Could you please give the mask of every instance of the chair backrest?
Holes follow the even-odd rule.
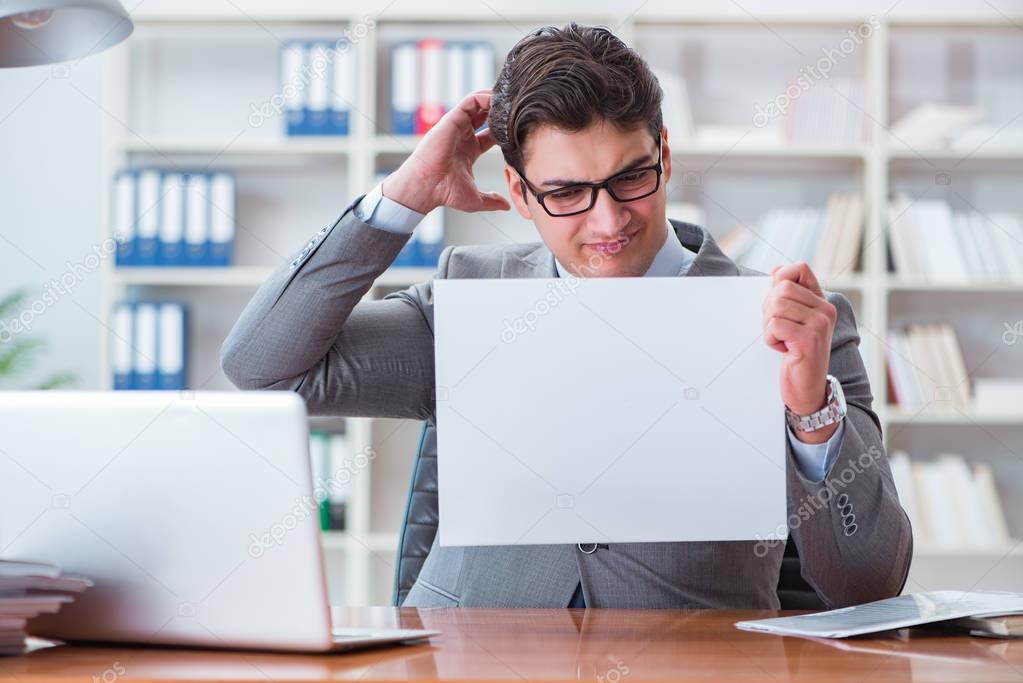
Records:
[[[412,468],[411,481],[399,540],[392,601],[395,606],[400,606],[415,582],[434,541],[438,527],[438,501],[436,445],[436,429],[424,422]],[[802,577],[799,556],[791,536],[786,545],[779,578],[778,592],[782,609],[823,609],[824,605],[814,590]]]
[[[436,452],[436,429],[424,421],[411,472],[411,480],[399,539],[392,600],[394,606],[400,606],[415,582],[431,548],[438,529],[437,473]]]
[[[824,610],[826,606],[812,587],[805,580],[802,575],[800,558],[792,536],[790,536],[786,544],[779,576],[778,593],[782,609],[817,610]]]

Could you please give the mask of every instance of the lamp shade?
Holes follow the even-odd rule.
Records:
[[[133,32],[133,23],[119,0],[0,0],[0,67],[20,67],[54,63],[84,57],[104,50],[122,41]]]

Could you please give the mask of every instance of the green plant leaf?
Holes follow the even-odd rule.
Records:
[[[0,316],[5,317],[9,311],[20,307],[27,297],[27,290],[17,290],[0,300]]]
[[[44,340],[20,335],[0,343],[0,387],[9,380],[24,373],[47,345]],[[0,323],[4,323],[9,314],[22,307],[28,296],[27,290],[22,289],[15,291],[0,299]],[[78,380],[73,373],[62,372],[51,375],[36,388],[41,389],[53,389],[75,384]]]
[[[45,348],[45,344],[42,340],[29,338],[30,339],[16,339],[0,347],[0,380],[13,377],[25,371],[30,365],[34,357]]]
[[[77,377],[72,373],[66,372],[51,376],[36,388],[40,390],[51,390],[65,387],[74,386],[77,382]]]

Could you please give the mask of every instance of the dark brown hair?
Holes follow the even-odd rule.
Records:
[[[662,125],[662,91],[657,79],[643,59],[605,27],[581,26],[573,22],[562,28],[547,26],[525,36],[509,51],[495,84],[487,122],[507,164],[522,172],[523,152],[528,134],[544,124],[568,132],[577,132],[601,120],[611,123],[620,131],[630,131],[646,126],[656,141],[660,136]]]

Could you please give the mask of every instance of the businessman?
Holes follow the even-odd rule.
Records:
[[[606,29],[575,25],[548,27],[524,36],[507,56],[493,90],[473,92],[438,122],[401,166],[368,194],[359,197],[261,285],[220,350],[222,367],[233,383],[244,389],[292,389],[303,396],[311,413],[420,419],[436,428],[432,282],[422,283],[378,300],[360,301],[375,279],[391,264],[424,214],[440,206],[466,212],[513,210],[535,225],[541,240],[530,244],[446,247],[434,278],[629,277],[689,277],[763,275],[738,266],[723,254],[704,227],[666,218],[666,184],[673,172],[668,130],[662,126],[660,85],[643,59]],[[809,266],[799,263],[775,269],[763,310],[763,342],[784,356],[778,386],[786,408],[787,462],[788,529],[800,553],[803,576],[827,606],[839,606],[897,595],[906,581],[912,547],[910,524],[899,503],[882,443],[851,306],[840,294],[824,293]],[[403,604],[410,606],[533,606],[775,608],[783,543],[721,542],[475,547],[441,547],[435,542]],[[477,189],[472,172],[476,159],[495,144],[501,148],[510,198]],[[729,457],[725,449],[704,454],[708,460]],[[713,328],[715,320],[693,320],[691,324]],[[674,314],[685,315],[684,300]]]

